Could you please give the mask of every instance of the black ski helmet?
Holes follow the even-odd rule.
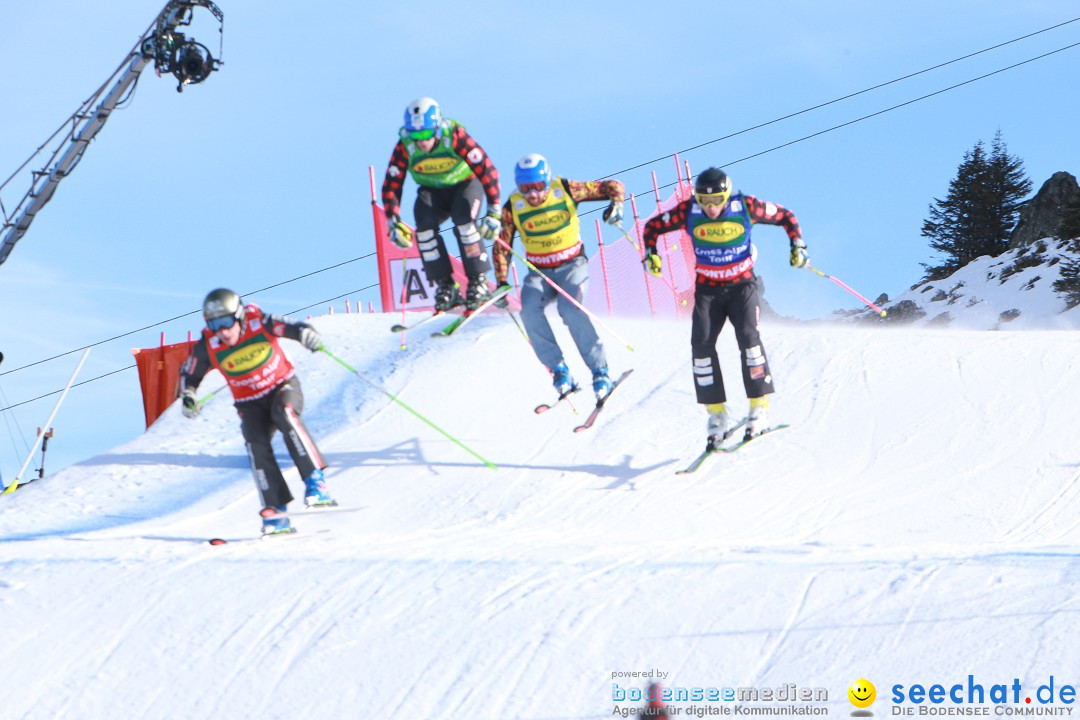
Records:
[[[731,183],[730,179],[726,173],[718,168],[710,167],[698,175],[695,181],[695,194],[723,194],[730,195],[731,189]]]
[[[212,321],[219,318],[232,317],[242,323],[244,319],[244,309],[242,300],[238,294],[228,288],[221,288],[211,291],[204,300],[203,309],[204,318],[209,326]]]

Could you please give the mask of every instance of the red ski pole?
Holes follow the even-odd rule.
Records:
[[[875,304],[837,278],[827,274],[813,267],[808,262],[805,267],[818,275],[835,283],[860,300],[876,312],[882,317],[886,317],[886,311]]]

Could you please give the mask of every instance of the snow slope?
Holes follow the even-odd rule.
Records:
[[[948,327],[968,329],[1080,329],[1080,309],[1066,309],[1066,303],[1053,289],[1054,282],[1060,279],[1061,261],[1076,261],[1075,253],[1068,250],[1068,242],[1047,238],[1028,247],[1012,249],[996,257],[984,256],[975,259],[946,278],[920,283],[884,305],[893,320],[918,327]],[[879,322],[869,310],[855,314],[858,319]]]
[[[192,422],[172,408],[143,436],[0,500],[0,715],[5,718],[468,718],[472,720],[600,718],[639,704],[612,701],[612,673],[660,669],[674,686],[800,686],[828,688],[830,714],[848,714],[846,688],[863,676],[878,685],[880,717],[893,683],[963,681],[969,673],[992,682],[1076,682],[1080,464],[1075,438],[1075,333],[1053,331],[993,332],[773,323],[762,329],[777,384],[772,418],[793,425],[691,475],[675,475],[703,446],[704,413],[693,403],[686,322],[609,321],[636,348],[631,352],[606,335],[613,371],[636,368],[592,431],[575,435],[569,408],[534,416],[532,406],[551,397],[550,381],[513,325],[498,316],[480,318],[458,337],[437,340],[417,331],[403,353],[385,315],[333,315],[314,320],[335,353],[496,464],[494,472],[327,358],[288,344],[307,393],[306,419],[331,463],[327,482],[340,501],[358,512],[298,517],[296,538],[208,545],[207,537],[248,538],[258,533],[257,506],[233,408],[219,396]],[[735,409],[745,408],[731,329],[719,341]],[[571,370],[585,371],[572,352]]]

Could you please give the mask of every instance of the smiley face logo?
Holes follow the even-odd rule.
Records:
[[[857,708],[863,709],[871,706],[876,698],[876,689],[872,683],[865,679],[859,679],[848,688],[848,696],[851,703]]]

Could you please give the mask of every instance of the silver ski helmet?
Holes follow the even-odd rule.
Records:
[[[731,193],[732,184],[728,175],[723,171],[714,167],[710,167],[697,176],[694,188],[695,198],[699,206],[714,204],[722,206],[726,206]]]
[[[230,327],[237,322],[244,322],[244,307],[240,296],[232,290],[225,288],[220,288],[212,291],[204,298],[203,313],[207,327],[214,332]]]
[[[441,132],[442,116],[441,110],[437,102],[429,97],[421,97],[409,103],[404,111],[404,128],[412,140],[417,141],[438,138]]]
[[[522,157],[515,166],[515,182],[519,190],[524,193],[532,189],[542,191],[548,188],[551,177],[550,168],[544,156],[536,153],[531,153]],[[536,185],[542,182],[542,187]]]

